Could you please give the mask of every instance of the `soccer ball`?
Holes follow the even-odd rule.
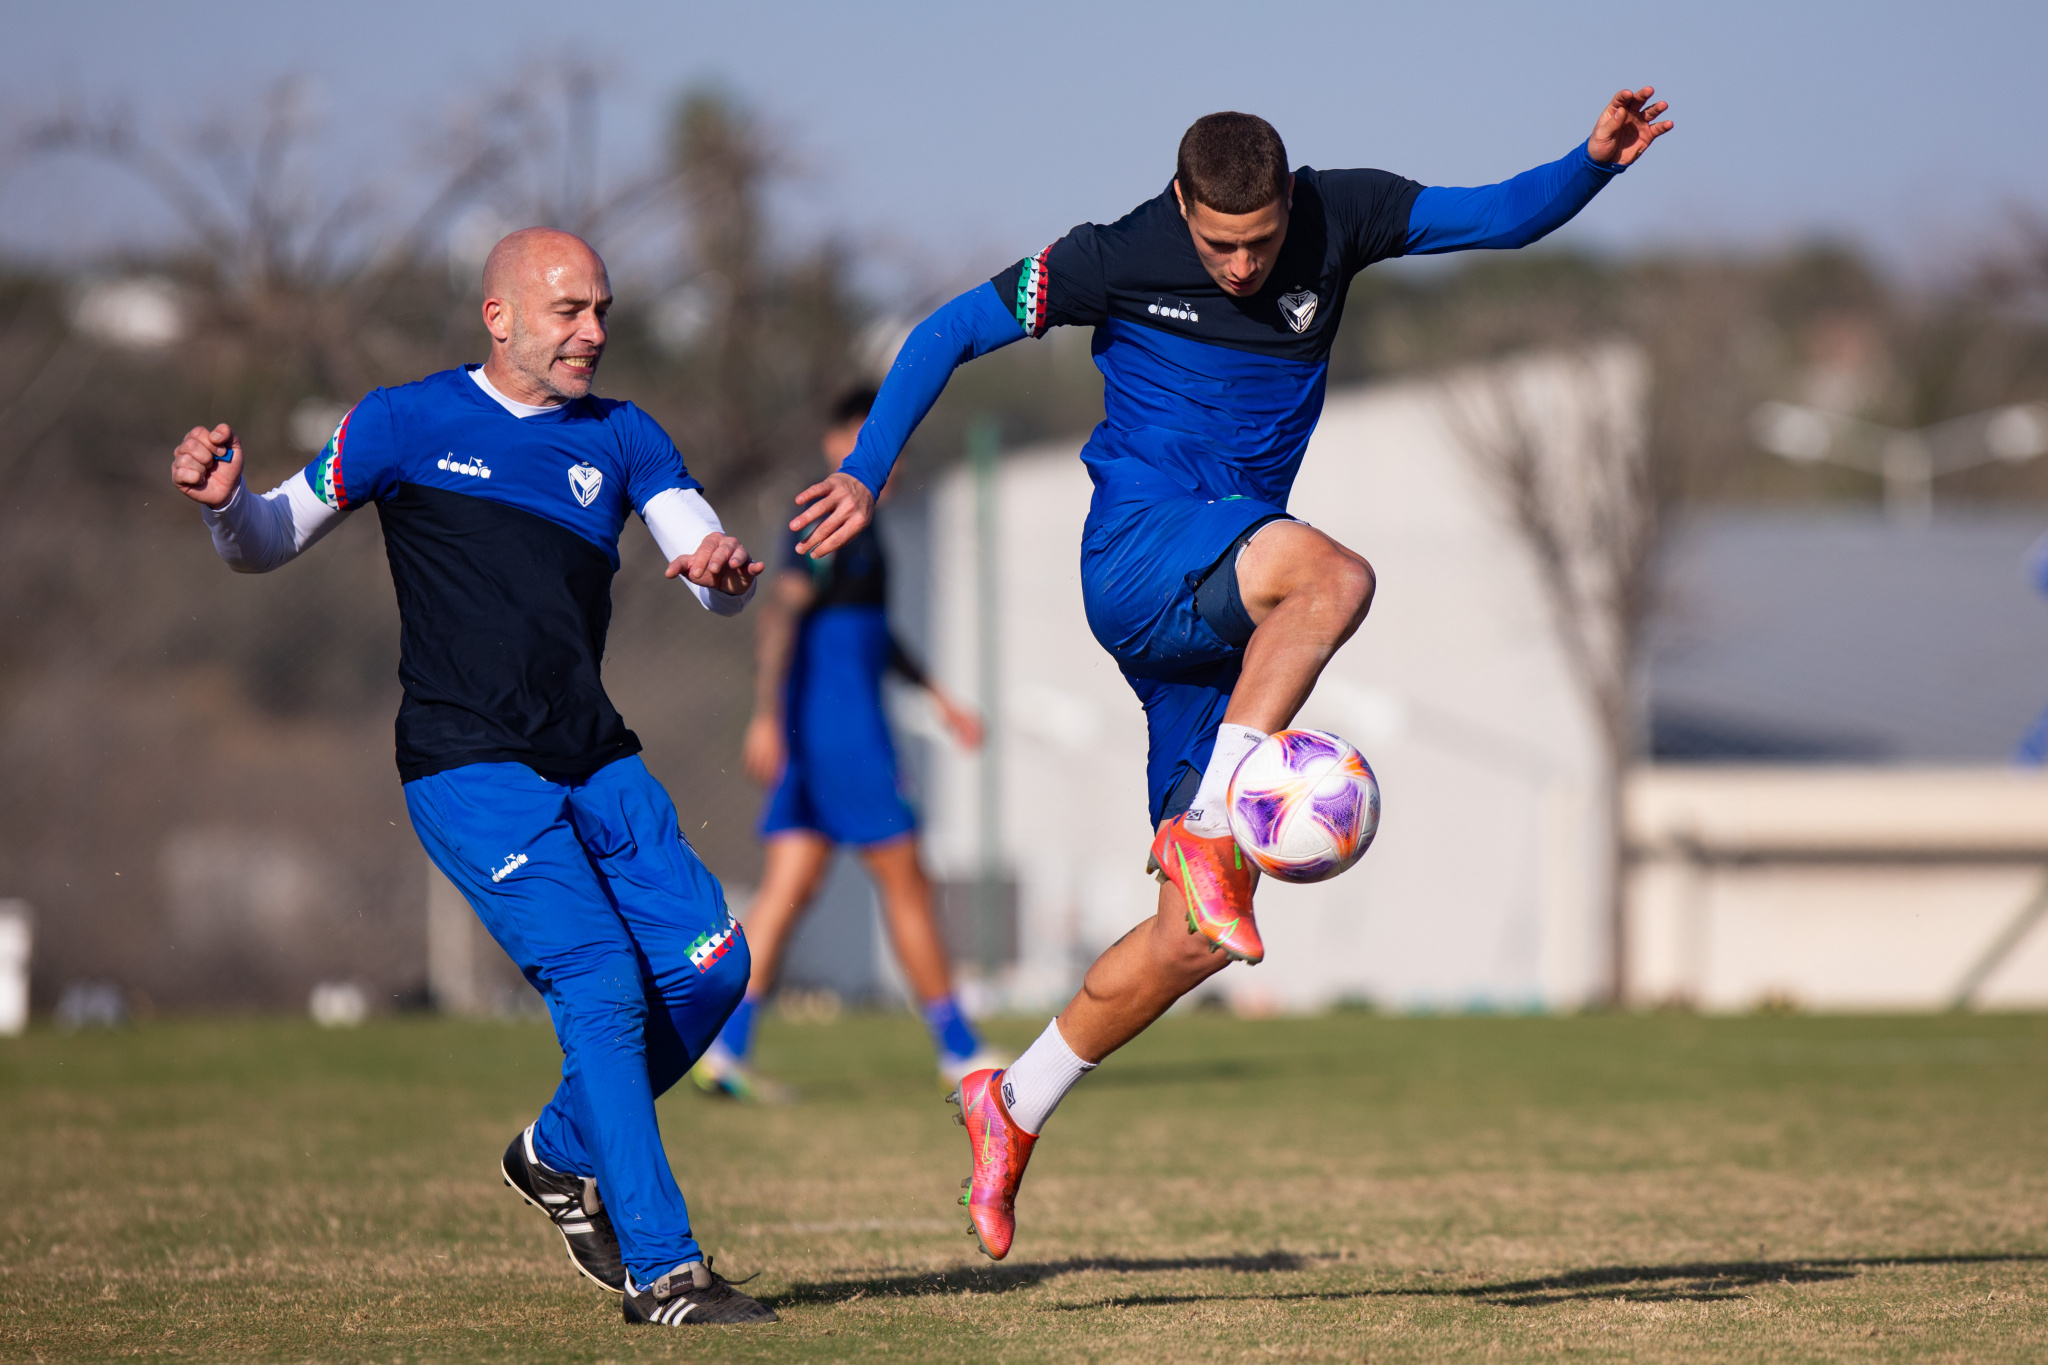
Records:
[[[1239,848],[1262,872],[1286,882],[1309,883],[1325,880],[1351,867],[1370,846],[1379,822],[1380,792],[1371,769],[1353,745],[1332,733],[1294,728],[1269,735],[1242,760],[1228,785],[1227,820]]]

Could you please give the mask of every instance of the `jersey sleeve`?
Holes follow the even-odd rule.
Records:
[[[626,474],[626,491],[635,510],[645,518],[648,500],[668,490],[701,490],[704,485],[689,474],[682,455],[659,423],[631,402],[621,405],[614,418],[620,425]]]
[[[1433,186],[1423,189],[1412,207],[1405,250],[1411,254],[1431,254],[1470,249],[1514,249],[1534,243],[1572,218],[1626,167],[1595,161],[1584,143],[1562,158],[1494,185],[1471,188]]]
[[[897,634],[892,629],[889,634],[889,654],[886,666],[888,670],[897,674],[913,686],[930,687],[930,678],[924,667],[908,649]]]
[[[327,444],[303,471],[308,488],[322,504],[344,512],[383,498],[397,488],[400,453],[396,418],[388,390],[373,390],[343,416]]]
[[[1351,274],[1381,260],[1405,254],[1410,210],[1422,187],[1419,183],[1380,169],[1320,171],[1317,183],[1334,228],[1340,235]]]
[[[1084,223],[1034,256],[1026,258],[990,280],[1000,297],[1027,334],[1039,338],[1052,327],[1069,325],[1092,326],[1107,321],[1108,295],[1099,227]]]
[[[930,410],[958,365],[1025,338],[992,284],[983,284],[950,301],[914,327],[902,346],[859,433],[854,450],[839,471],[860,482],[878,497],[906,440]]]

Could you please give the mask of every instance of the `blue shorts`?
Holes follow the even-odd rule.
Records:
[[[1211,500],[1191,495],[1121,503],[1122,514],[1091,521],[1081,554],[1084,603],[1091,630],[1116,661],[1144,707],[1148,726],[1147,790],[1152,824],[1186,808],[1213,749],[1214,739],[1238,677],[1251,624],[1238,595],[1234,568],[1235,550],[1265,523],[1288,518],[1285,510],[1241,496]]]
[[[727,911],[721,888],[679,832],[676,811],[662,787],[635,756],[613,762],[581,782],[556,783],[517,763],[476,763],[405,783],[407,809],[428,853],[547,1002],[564,1056],[561,1084],[535,1126],[535,1150],[555,1170],[596,1178],[636,1283],[646,1283],[699,1254],[685,1203],[663,1148],[653,1102],[700,1056],[745,992],[752,964],[744,936]]]
[[[841,844],[872,845],[900,837],[916,829],[916,817],[900,793],[896,757],[883,705],[881,682],[891,651],[886,611],[880,606],[835,606],[818,611],[805,618],[797,638],[784,697],[788,757],[784,771],[763,812],[759,831],[764,837],[791,830],[815,831]]]

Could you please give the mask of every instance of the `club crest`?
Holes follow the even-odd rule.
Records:
[[[1284,318],[1295,333],[1304,333],[1313,322],[1318,303],[1318,297],[1314,292],[1305,290],[1281,296],[1278,301]]]
[[[579,464],[568,469],[568,478],[573,493],[580,506],[589,507],[597,497],[602,485],[603,476],[600,470],[588,464]]]

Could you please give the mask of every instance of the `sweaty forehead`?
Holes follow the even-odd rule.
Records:
[[[584,293],[588,291],[605,292],[607,285],[606,272],[602,262],[592,253],[585,251],[556,251],[541,255],[534,263],[529,277],[535,279],[550,294]]]
[[[499,243],[486,263],[484,285],[486,293],[501,296],[538,292],[550,296],[608,294],[607,272],[601,258],[583,241],[568,234],[542,229],[529,229],[511,235]]]

